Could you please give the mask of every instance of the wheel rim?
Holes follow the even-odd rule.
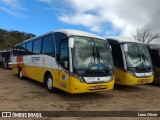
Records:
[[[19,77],[22,78],[22,70],[20,70]]]
[[[47,80],[47,86],[50,91],[52,88],[52,80],[53,79],[49,78]]]

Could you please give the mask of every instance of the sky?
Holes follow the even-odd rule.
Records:
[[[75,29],[93,33],[102,36],[118,36],[129,37],[136,32],[136,29],[150,29],[156,33],[160,33],[160,0],[0,0],[0,28],[7,30],[17,30],[23,32],[32,33],[36,35],[40,35],[53,30],[62,29]],[[160,42],[158,39],[154,41],[155,43]]]

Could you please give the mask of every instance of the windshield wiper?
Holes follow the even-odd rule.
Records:
[[[100,64],[100,55],[98,50],[96,46],[95,49],[96,47],[97,58]]]
[[[137,65],[136,68],[137,70],[141,70],[145,69],[146,71],[146,69],[150,70],[151,68],[150,64],[149,66],[144,66],[145,63],[149,61],[146,60],[146,57],[143,52],[142,50],[138,50],[138,59],[139,57],[141,64],[142,62],[142,67],[141,67]]]
[[[109,73],[112,69],[108,66],[103,63],[101,63],[100,59],[100,55],[98,50],[96,46],[97,58],[99,62],[99,64],[101,64],[105,67],[104,70],[100,70],[102,71],[106,71],[104,72]]]
[[[95,56],[94,46],[92,44],[92,48],[93,52],[92,55],[94,58],[94,62],[95,64],[95,60],[96,54]]]

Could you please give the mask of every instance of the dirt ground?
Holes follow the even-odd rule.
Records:
[[[112,91],[106,91],[94,93],[78,94],[70,94],[60,91],[56,93],[50,93],[48,92],[43,84],[39,83],[29,79],[20,80],[15,73],[14,73],[10,70],[5,70],[7,69],[0,68],[0,111],[160,111],[160,85],[152,85],[154,84],[146,85],[126,86],[122,86],[116,85]],[[72,119],[80,120],[95,119],[102,119],[102,118],[86,118],[78,117],[76,118],[68,118],[69,120]],[[115,119],[124,120],[124,118],[117,118]],[[54,118],[46,118],[46,120],[49,120]],[[141,120],[143,118],[133,118],[135,119],[139,119]],[[67,119],[65,118],[55,118],[58,119]],[[151,119],[149,118],[145,118],[149,120]],[[111,120],[115,118],[113,118],[110,118]],[[104,118],[103,119],[107,119],[108,118]]]

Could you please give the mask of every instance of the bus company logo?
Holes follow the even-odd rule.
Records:
[[[40,57],[32,57],[31,59],[32,63],[39,63],[40,59]]]
[[[45,61],[46,61],[44,57],[42,59],[42,64],[45,65]]]

